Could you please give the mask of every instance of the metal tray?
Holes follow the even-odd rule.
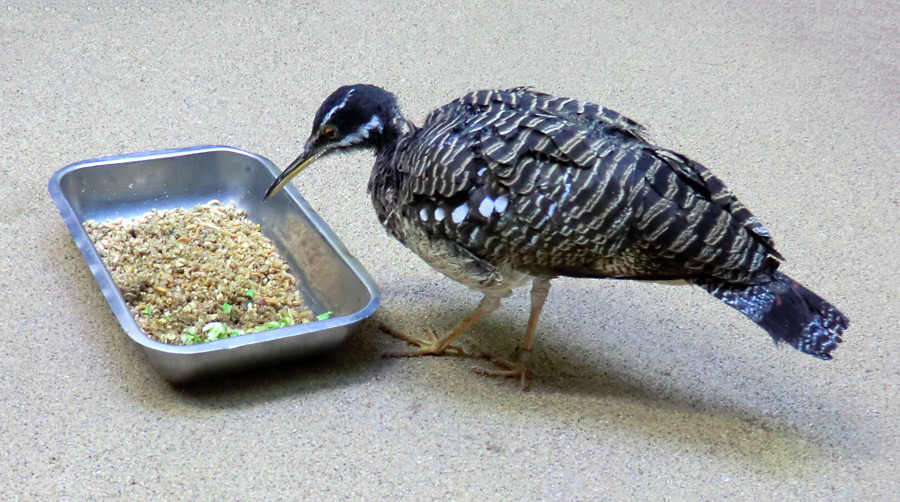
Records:
[[[129,337],[144,349],[152,366],[169,382],[179,383],[229,371],[263,365],[333,349],[349,337],[361,321],[372,314],[381,300],[375,282],[292,185],[263,203],[263,194],[280,172],[268,159],[247,152],[225,146],[205,146],[103,158],[74,163],[54,173],[49,182],[50,194],[118,321]],[[143,333],[127,308],[125,300],[82,225],[88,219],[100,220],[137,217],[151,210],[194,206],[215,199],[227,203],[232,201],[247,214],[273,242],[290,267],[306,305],[316,314],[331,310],[334,318],[187,346],[176,346],[155,341]]]

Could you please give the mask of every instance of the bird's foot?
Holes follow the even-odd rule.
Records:
[[[394,329],[383,323],[379,323],[378,327],[386,333],[405,341],[410,344],[419,347],[415,349],[396,351],[389,351],[382,354],[386,357],[416,357],[430,355],[443,355],[446,351],[451,350],[455,351],[459,355],[466,355],[463,349],[458,346],[447,343],[446,338],[439,338],[431,325],[426,325],[425,331],[427,335],[421,338],[408,335]]]
[[[472,369],[477,373],[483,375],[508,378],[517,378],[521,386],[522,390],[527,390],[529,386],[529,362],[531,351],[529,350],[519,349],[516,354],[515,361],[497,356],[490,352],[478,347],[479,352],[499,368],[488,368],[480,366],[473,366]]]

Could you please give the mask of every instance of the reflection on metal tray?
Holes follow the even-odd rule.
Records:
[[[285,359],[322,352],[336,347],[349,337],[361,321],[373,313],[381,300],[378,289],[369,275],[293,187],[289,186],[270,200],[263,202],[263,194],[280,172],[268,159],[233,148],[214,146],[126,155],[78,162],[55,172],[49,182],[49,192],[116,317],[128,336],[144,349],[153,367],[170,382],[184,382],[227,371],[268,364]],[[83,221],[136,217],[154,209],[189,208],[215,199],[227,203],[233,201],[237,207],[245,210],[251,220],[258,224],[290,266],[306,305],[315,312],[333,311],[334,318],[193,345],[177,346],[154,341],[141,331],[128,309],[122,295],[82,226]]]

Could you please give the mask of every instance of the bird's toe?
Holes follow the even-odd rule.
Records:
[[[482,366],[473,366],[472,370],[479,374],[489,376],[508,378],[517,378],[523,390],[527,390],[529,386],[529,361],[531,352],[528,350],[519,350],[514,361],[501,357],[497,356],[492,353],[481,348],[479,348],[481,355],[489,360],[498,367],[490,368]]]
[[[417,347],[412,349],[393,351],[386,351],[383,355],[386,357],[416,357],[428,355],[441,355],[450,349],[460,355],[465,355],[463,349],[455,345],[447,344],[444,339],[438,337],[434,329],[431,325],[427,325],[425,329],[425,336],[419,337],[408,335],[391,327],[384,323],[379,323],[379,328],[386,333]]]

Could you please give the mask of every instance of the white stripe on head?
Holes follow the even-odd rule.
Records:
[[[373,115],[368,122],[359,129],[359,133],[362,138],[368,138],[371,131],[376,130],[380,133],[383,129],[383,125],[380,119],[377,115]]]
[[[369,121],[361,126],[357,131],[347,136],[338,144],[342,146],[348,146],[359,142],[364,139],[367,139],[372,131],[375,130],[380,133],[383,129],[383,125],[380,119],[377,115],[373,115]]]
[[[336,105],[326,113],[321,122],[322,124],[326,123],[335,112],[345,106],[349,98],[356,89],[350,89],[340,103]]]

